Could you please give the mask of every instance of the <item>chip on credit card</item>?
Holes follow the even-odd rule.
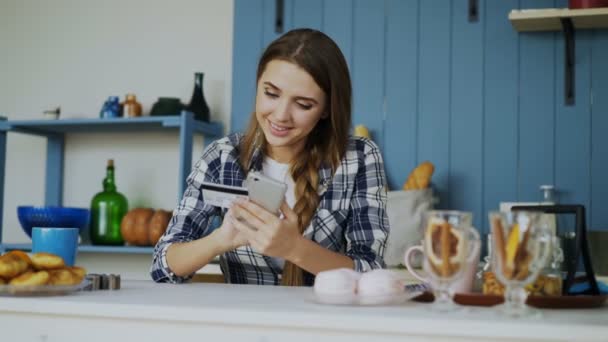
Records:
[[[206,182],[203,182],[201,188],[202,188],[203,198],[206,204],[224,208],[230,208],[233,201],[239,198],[247,199],[249,194],[247,188],[243,187],[231,186]]]

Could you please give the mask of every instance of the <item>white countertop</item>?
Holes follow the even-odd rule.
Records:
[[[337,336],[341,334],[351,334],[376,336],[390,339],[402,336],[415,336],[419,339],[445,338],[482,339],[495,340],[501,338],[521,340],[608,340],[608,308],[581,310],[542,310],[542,319],[506,319],[499,316],[490,308],[468,307],[468,312],[452,313],[434,313],[427,308],[429,304],[410,302],[402,305],[369,307],[355,306],[331,306],[313,303],[312,288],[298,288],[263,286],[194,283],[177,285],[167,284],[156,284],[150,281],[124,281],[120,291],[76,292],[66,296],[46,297],[0,297],[0,329],[3,337],[15,333],[17,328],[7,323],[28,317],[42,321],[59,317],[83,320],[105,320],[119,322],[166,324],[193,324],[197,327],[222,327],[262,329],[289,331],[313,331],[320,336]]]

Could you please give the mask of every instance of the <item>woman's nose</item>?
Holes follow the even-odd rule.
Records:
[[[276,108],[273,112],[273,115],[276,120],[281,121],[288,121],[290,118],[290,106],[288,102],[289,101],[280,101],[280,102]]]

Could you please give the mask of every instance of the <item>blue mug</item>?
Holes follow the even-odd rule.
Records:
[[[73,266],[76,258],[78,244],[79,232],[78,228],[39,227],[38,227],[34,227],[32,230],[32,253],[44,252],[57,255],[63,258],[66,265]]]

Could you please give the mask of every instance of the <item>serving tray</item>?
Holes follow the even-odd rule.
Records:
[[[608,295],[577,295],[575,296],[529,296],[526,302],[528,305],[539,308],[558,309],[593,308],[601,307],[605,305],[608,299]],[[454,297],[454,301],[460,305],[473,306],[484,306],[488,307],[500,304],[504,302],[503,296],[495,295],[485,295],[481,293],[457,293]],[[419,302],[430,302],[434,301],[434,295],[430,292],[425,292],[412,300]]]

